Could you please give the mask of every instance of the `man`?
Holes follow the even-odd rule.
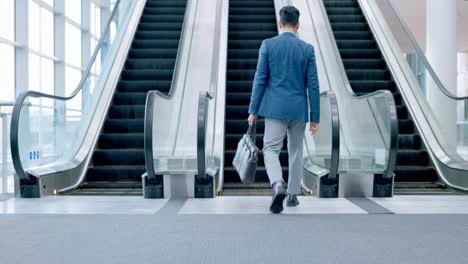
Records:
[[[313,46],[304,42],[296,36],[300,25],[299,20],[300,13],[294,6],[286,6],[281,9],[279,27],[283,33],[276,37],[264,40],[260,48],[258,62],[249,109],[248,121],[250,126],[256,122],[258,116],[265,116],[265,126],[263,156],[268,176],[274,192],[270,206],[270,212],[279,213],[283,211],[283,202],[286,196],[279,155],[282,148],[285,135],[287,134],[288,142],[289,168],[289,178],[287,192],[287,206],[296,206],[300,204],[297,198],[301,188],[301,182],[303,175],[303,141],[306,122],[310,121],[310,132],[315,133],[319,127],[320,106],[319,95],[319,86]],[[310,105],[310,115],[308,111],[308,100]]]

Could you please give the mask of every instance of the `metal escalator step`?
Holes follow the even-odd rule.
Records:
[[[99,149],[129,149],[144,148],[144,133],[136,134],[102,134],[99,138],[98,145]]]
[[[145,70],[143,69],[154,70],[173,70],[175,65],[175,61],[172,59],[151,59],[141,58],[139,59],[127,59],[126,64],[126,69],[138,69]]]
[[[118,105],[145,105],[147,94],[147,92],[117,92],[114,96],[113,100],[113,104]]]
[[[144,119],[145,111],[145,105],[119,105],[113,104],[115,105],[111,105],[109,110],[108,117],[112,119]]]

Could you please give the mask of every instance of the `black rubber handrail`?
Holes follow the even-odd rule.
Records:
[[[180,58],[181,46],[183,41],[183,37],[185,34],[187,23],[189,7],[189,1],[192,0],[187,0],[186,4],[186,8],[184,12],[184,18],[178,45],[176,58],[172,77],[171,86],[167,94],[162,92],[158,90],[152,90],[148,92],[146,101],[145,106],[144,129],[144,145],[145,167],[147,175],[149,181],[159,184],[162,182],[162,177],[158,176],[155,171],[154,167],[153,154],[153,137],[152,133],[154,128],[154,114],[155,100],[156,96],[168,100],[172,99],[174,93],[176,88],[175,82],[177,69],[179,68],[180,64]]]
[[[83,88],[85,84],[100,50],[109,34],[111,24],[118,11],[118,8],[121,0],[117,0],[114,6],[114,8],[106,25],[104,32],[98,42],[87,66],[77,87],[70,96],[58,96],[35,91],[26,91],[21,93],[15,101],[12,114],[11,127],[10,134],[11,152],[14,168],[20,181],[27,183],[33,181],[31,175],[27,174],[24,169],[20,159],[19,146],[18,139],[19,141],[19,122],[21,111],[26,99],[30,97],[35,98],[47,98],[56,100],[67,101],[73,99]]]
[[[396,166],[398,143],[398,121],[396,107],[395,103],[394,98],[391,92],[387,90],[379,90],[374,92],[359,96],[355,94],[349,82],[346,74],[344,68],[343,60],[341,58],[335,38],[332,32],[333,31],[330,23],[328,19],[326,24],[328,36],[332,40],[333,49],[335,53],[335,57],[339,66],[341,75],[346,82],[346,90],[351,97],[360,100],[366,100],[370,98],[376,98],[380,96],[384,97],[387,103],[388,107],[388,118],[390,125],[390,139],[388,149],[389,149],[389,153],[387,162],[387,166],[384,171],[383,178],[386,179],[390,179],[393,177]],[[328,14],[326,13],[323,1],[319,1],[320,9],[324,17],[328,18]],[[310,2],[307,2],[310,11],[311,9]],[[319,39],[317,35],[316,30],[314,30],[317,39]],[[321,47],[319,44],[319,50]]]

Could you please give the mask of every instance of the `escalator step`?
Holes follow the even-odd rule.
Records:
[[[334,34],[336,40],[347,40],[351,39],[356,40],[372,40],[373,36],[372,36],[371,32],[367,31],[335,31]]]
[[[328,16],[332,24],[333,23],[360,23],[365,22],[365,17],[362,15],[330,15]]]
[[[429,164],[429,156],[427,152],[423,150],[399,150],[397,154],[397,161],[399,165],[403,166],[414,165],[425,166]]]
[[[241,7],[245,9],[253,8],[258,9],[256,8],[270,7],[274,7],[274,5],[272,1],[268,0],[260,0],[246,1],[230,0],[229,5],[230,3],[230,9],[232,8]]]
[[[170,80],[165,81],[159,80],[131,80],[123,81],[121,80],[118,84],[117,88],[118,92],[129,93],[133,92],[138,93],[146,93],[152,90],[158,90],[164,92],[168,92],[170,88],[171,84]]]
[[[276,23],[276,17],[274,16],[262,14],[243,14],[239,15],[230,15],[229,18],[229,22],[234,22],[232,23],[240,22],[244,22],[248,21],[249,22],[253,22],[258,23],[256,22],[263,23]]]
[[[328,7],[332,7],[330,8],[337,7],[359,7],[358,3],[357,1],[347,0],[349,1],[343,0],[338,0],[332,1],[326,0],[328,1],[323,1],[325,6],[327,9],[328,11]]]
[[[156,15],[175,14],[183,15],[185,12],[185,8],[183,7],[158,7],[156,8],[148,7],[144,9],[144,14]]]
[[[229,69],[227,72],[227,78],[230,80],[253,80],[253,79],[255,75],[255,70],[253,69],[237,70],[233,70]]]
[[[381,54],[379,50],[375,49],[340,49],[340,54],[343,59],[363,58],[364,59],[374,59],[381,58]]]
[[[351,7],[333,7],[327,8],[327,13],[330,15],[361,15],[362,13],[360,9],[357,7],[353,6]]]
[[[144,166],[145,164],[144,153],[144,149],[99,149],[94,152],[93,161],[94,166],[104,166],[108,165],[119,166],[129,166],[133,165]]]
[[[228,62],[228,68],[231,69],[250,69],[248,70],[256,69],[257,64],[257,60],[253,59],[230,59]]]
[[[158,39],[135,39],[133,43],[133,48],[138,49],[150,49],[153,47],[166,48],[170,49],[172,48],[176,48],[179,42],[178,40],[168,39],[156,40]]]
[[[131,49],[129,52],[129,57],[132,58],[170,58],[175,59],[177,54],[177,49],[175,48],[166,49],[160,48],[153,48],[143,49],[139,48],[141,49]]]
[[[125,80],[155,80],[155,81],[163,79],[170,80],[172,79],[173,70],[154,70],[147,69],[143,70],[124,70],[122,74],[122,79]]]
[[[109,119],[105,121],[104,126],[104,133],[143,133],[144,131],[144,120],[142,119]]]
[[[185,8],[187,3],[187,1],[185,0],[167,0],[163,1],[159,0],[160,1],[147,1],[146,6],[146,8],[152,8],[171,7],[181,7]]]
[[[175,30],[179,31],[182,29],[183,23],[178,23],[172,22],[174,23],[160,22],[149,22],[147,23],[140,23],[137,32],[141,32],[159,30]]]
[[[343,63],[346,69],[367,70],[381,70],[386,68],[386,64],[384,60],[382,59],[368,59],[364,60],[360,59],[345,59],[344,58]]]
[[[144,166],[133,166],[129,167],[123,166],[117,166],[113,167],[109,166],[107,167],[93,167],[88,169],[87,176],[87,181],[93,182],[98,181],[116,181],[117,178],[119,182],[120,181],[141,181],[141,177],[146,171]]]
[[[356,93],[369,93],[373,92],[377,90],[386,90],[395,91],[396,89],[395,83],[392,81],[385,81],[379,80],[381,81],[374,80],[376,81],[362,80],[350,80],[350,84],[353,89]]]
[[[353,31],[364,31],[369,30],[367,23],[362,22],[360,23],[333,23],[331,26],[334,31],[342,31],[346,30]]]
[[[414,134],[409,134],[411,135],[399,135],[399,143],[398,145],[400,149],[420,149],[421,147],[421,140],[419,136]]]
[[[253,31],[243,30],[241,31],[230,31],[229,34],[229,39],[232,40],[240,39],[259,40],[261,41],[265,39],[273,37],[277,35],[277,31],[276,30],[264,31]]]
[[[401,134],[413,134],[414,132],[414,125],[412,120],[398,120],[399,132]]]
[[[140,31],[136,32],[135,36],[135,40],[166,40],[164,41],[172,40],[176,42],[173,42],[175,47],[177,46],[179,41],[181,32],[178,30],[169,30],[171,31],[163,30],[150,30],[152,31],[146,30],[148,31]]]
[[[109,118],[116,119],[144,119],[145,111],[145,106],[144,104],[142,105],[112,105],[109,110]]]
[[[146,92],[117,92],[114,96],[113,103],[117,105],[133,105],[131,104],[140,105],[145,105],[147,94]]]
[[[339,49],[375,49],[377,45],[375,41],[374,40],[364,39],[341,39],[336,41]]]
[[[173,70],[174,68],[175,61],[172,59],[128,59],[126,63],[126,69],[150,69],[154,70],[158,69],[167,70]]]
[[[248,49],[241,49],[243,50],[235,49],[229,49],[228,52],[228,58],[231,59],[258,59],[258,49],[250,48]]]
[[[144,147],[144,134],[143,133],[139,134],[103,134],[99,137],[98,146],[101,149],[135,149]]]
[[[277,33],[277,25],[272,23],[242,23],[238,22],[240,23],[230,23],[229,26],[229,33],[237,31],[254,31],[258,33],[260,33],[268,31],[274,31],[276,35]]]
[[[251,80],[227,80],[227,91],[231,93],[236,92],[247,93],[251,93],[253,81]],[[236,67],[232,68],[234,69],[238,68]]]
[[[415,166],[409,167],[404,167],[398,166],[395,170],[395,181],[398,182],[408,182],[421,181],[434,182],[438,180],[438,177],[436,172],[434,168],[430,167],[419,167]]]
[[[143,14],[142,18],[141,16],[141,21],[142,23],[155,22],[178,22],[183,21],[183,14],[170,15],[164,14],[166,15],[153,15]]]
[[[240,39],[242,40],[236,39],[230,39],[228,42],[228,48],[231,49],[239,49],[254,48],[258,50],[260,47],[263,40],[259,39],[249,40],[251,39]]]
[[[380,81],[383,80],[390,80],[391,76],[390,72],[388,70],[384,70],[356,69],[347,69],[346,72],[348,77],[350,81],[361,80],[369,81],[370,80]]]

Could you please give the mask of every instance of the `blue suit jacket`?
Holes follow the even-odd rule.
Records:
[[[297,38],[295,34],[290,32],[285,32],[280,35],[263,41],[260,48],[257,68],[253,84],[249,113],[265,117],[286,120],[292,120],[319,123],[320,119],[320,97],[318,77],[313,46]],[[310,105],[310,116],[308,113],[308,100]]]

